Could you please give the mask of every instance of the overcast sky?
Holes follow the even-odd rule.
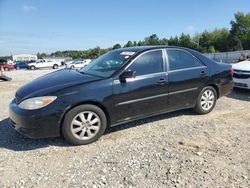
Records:
[[[209,1],[195,0],[97,0],[0,0],[0,56],[23,53],[52,52],[59,50],[82,50],[99,46],[104,48],[109,47],[117,43],[123,44],[129,40],[143,40],[147,35],[156,34],[161,38],[179,35],[183,32],[192,35],[205,30],[212,30],[215,28],[230,28],[230,22],[234,17],[234,13],[240,11],[245,13],[250,12],[250,0],[209,0]]]

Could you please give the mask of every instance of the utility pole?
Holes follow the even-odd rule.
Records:
[[[199,50],[199,45],[200,37],[198,34],[198,38],[197,47]]]

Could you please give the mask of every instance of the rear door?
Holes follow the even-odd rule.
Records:
[[[131,70],[136,72],[136,77],[127,79],[125,83],[120,81],[118,78],[114,80],[113,85],[113,97],[115,105],[114,113],[115,121],[119,121],[128,120],[135,118],[164,111],[167,107],[168,97],[167,74],[165,70],[165,62],[163,50],[159,49],[146,52],[140,55],[136,58],[132,64],[127,67],[126,70]]]
[[[54,64],[56,64],[52,61],[54,60],[46,60],[46,63],[45,61],[44,67],[50,68],[48,67],[53,67]]]
[[[209,76],[208,68],[200,61],[190,53],[188,51],[181,49],[175,49],[171,49],[167,49],[167,58],[168,70],[169,92],[169,108],[181,108],[193,106],[198,96],[200,88],[208,81],[208,74]]]

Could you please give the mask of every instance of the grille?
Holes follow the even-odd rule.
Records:
[[[21,100],[21,97],[16,94],[15,96],[15,100],[17,104],[20,104]]]
[[[246,73],[250,74],[250,71],[242,70],[234,69],[235,72],[239,72]]]
[[[16,127],[16,123],[14,121],[10,119],[11,126],[14,128]]]
[[[247,84],[243,83],[237,83],[236,81],[235,86],[241,87],[248,88]]]
[[[250,78],[250,71],[238,70],[234,70],[234,73],[233,77],[236,78],[242,79],[246,79]]]
[[[246,79],[250,78],[250,73],[249,75],[243,74],[234,73],[233,77],[235,78],[242,79]]]

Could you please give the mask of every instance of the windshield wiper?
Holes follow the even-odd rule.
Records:
[[[103,78],[104,78],[104,77],[97,75],[90,74],[79,70],[75,70],[78,72],[82,74],[84,74],[96,77]]]

